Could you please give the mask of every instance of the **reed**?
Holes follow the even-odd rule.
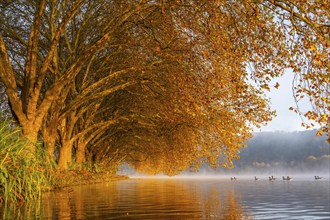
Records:
[[[9,120],[5,119],[0,115],[0,203],[6,203],[10,202],[14,203],[18,203],[29,200],[39,198],[42,190],[49,185],[52,179],[52,175],[48,164],[42,160],[43,156],[43,151],[39,145],[35,158],[27,155],[29,155],[25,147],[29,143],[19,134],[21,134],[20,130],[11,124]]]

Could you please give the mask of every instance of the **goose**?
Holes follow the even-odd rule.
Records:
[[[275,181],[277,179],[273,176],[271,176],[270,178],[269,176],[269,181]]]
[[[257,178],[256,175],[254,178],[256,182],[259,178]]]
[[[292,178],[290,176],[284,177],[285,176],[282,177],[284,181],[285,180],[290,181]]]

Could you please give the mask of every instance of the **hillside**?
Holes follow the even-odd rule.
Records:
[[[274,132],[263,132],[255,133],[253,138],[252,138],[246,143],[247,147],[241,150],[240,156],[239,160],[234,161],[235,167],[230,170],[223,168],[219,168],[215,171],[205,167],[201,168],[200,172],[221,173],[282,173],[283,171],[293,173],[304,173],[308,172],[325,173],[329,173],[330,155],[330,146],[326,141],[326,136],[320,137],[315,136],[317,130],[312,130],[310,131],[284,132],[280,131]]]

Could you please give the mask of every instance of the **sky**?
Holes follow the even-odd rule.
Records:
[[[277,89],[271,86],[271,92],[267,93],[267,94],[271,99],[272,104],[271,105],[272,109],[276,111],[277,116],[270,122],[265,126],[255,130],[256,132],[261,131],[301,131],[306,129],[301,126],[302,121],[299,115],[288,109],[291,107],[295,107],[295,104],[292,92],[292,86],[293,72],[287,72],[282,77],[274,79],[271,84],[274,85],[277,81],[281,86]],[[299,102],[299,106],[302,110],[310,108],[310,104],[309,104],[308,100],[303,100]]]

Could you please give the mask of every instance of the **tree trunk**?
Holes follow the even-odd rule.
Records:
[[[48,134],[44,133],[43,140],[44,138],[44,143],[46,150],[46,152],[47,156],[46,154],[47,159],[50,159],[48,160],[53,161],[54,159],[54,154],[56,138],[56,134]]]
[[[62,121],[60,132],[62,137],[62,145],[60,149],[60,153],[59,157],[58,168],[60,170],[65,170],[69,167],[67,166],[72,164],[72,153],[73,145],[74,141],[72,141],[72,137],[74,126],[76,122],[77,118],[75,116],[75,111],[73,110],[64,121]]]
[[[65,142],[60,149],[59,159],[58,164],[58,169],[61,170],[65,170],[67,169],[70,164],[71,166],[72,160],[72,144],[69,142]]]
[[[56,126],[57,124],[51,122],[48,126],[48,127],[43,130],[43,135],[44,143],[47,155],[46,156],[49,160],[53,161],[54,159],[54,154],[57,131],[56,130]]]
[[[84,163],[86,159],[85,156],[85,152],[86,144],[83,139],[84,138],[79,138],[78,143],[78,145],[76,155],[76,163],[80,166]]]
[[[28,154],[32,157],[34,157],[36,152],[36,145],[35,145],[37,141],[38,136],[38,132],[39,130],[34,127],[32,123],[28,126],[23,126],[23,130],[22,133],[24,137],[28,140],[28,145],[27,143],[26,148],[28,152]]]

